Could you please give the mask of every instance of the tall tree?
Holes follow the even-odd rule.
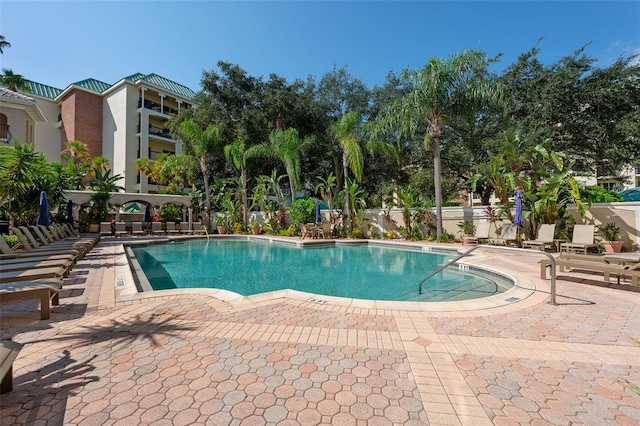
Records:
[[[453,55],[447,60],[440,58],[432,58],[420,71],[405,70],[402,75],[409,92],[404,96],[386,106],[377,119],[378,125],[387,131],[395,133],[397,137],[411,139],[421,135],[426,149],[430,147],[433,154],[434,184],[437,219],[437,235],[442,235],[442,179],[441,156],[441,139],[446,128],[459,118],[466,116],[471,116],[488,102],[499,99],[501,92],[495,85],[491,85],[485,77],[489,61],[485,53],[476,50],[469,50]]]
[[[248,150],[247,155],[251,158],[259,157],[276,159],[282,162],[287,172],[291,192],[292,202],[296,199],[296,191],[300,186],[301,164],[301,159],[304,151],[310,142],[310,139],[301,139],[296,129],[291,128],[286,130],[274,129],[270,135],[268,144],[263,144],[252,147]]]
[[[231,161],[234,167],[240,174],[241,197],[242,201],[242,220],[243,226],[247,226],[248,216],[247,171],[247,150],[245,141],[241,139],[237,139],[232,143],[224,146],[224,154],[227,161]]]
[[[180,135],[187,148],[187,152],[191,152],[198,158],[204,182],[205,196],[205,206],[206,212],[209,218],[211,217],[211,198],[209,188],[210,173],[209,172],[209,158],[217,153],[221,153],[225,142],[224,132],[225,128],[223,124],[217,124],[211,125],[204,129],[193,120],[189,119],[180,123]]]

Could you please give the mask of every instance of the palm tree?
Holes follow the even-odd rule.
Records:
[[[0,146],[0,209],[5,203],[25,197],[29,192],[33,191],[39,176],[42,174],[47,165],[44,154],[36,151],[33,144],[21,144],[15,141],[13,146]]]
[[[386,131],[394,132],[398,138],[414,138],[422,132],[425,148],[430,146],[433,154],[435,197],[437,220],[437,236],[442,234],[441,138],[446,126],[451,125],[456,119],[477,114],[487,103],[501,99],[501,91],[495,84],[491,84],[484,76],[489,62],[485,54],[477,50],[469,50],[454,55],[448,60],[433,57],[420,71],[405,70],[401,76],[409,89],[408,94],[384,107],[376,123]]]
[[[209,159],[217,152],[222,150],[224,145],[224,124],[218,124],[211,125],[204,129],[197,123],[190,118],[180,123],[179,129],[183,140],[188,149],[198,158],[204,182],[205,198],[205,206],[207,217],[211,218],[211,200],[209,188]]]
[[[0,84],[15,92],[21,91],[24,92],[30,92],[31,90],[29,86],[23,76],[19,74],[14,74],[11,69],[3,68],[3,75],[0,76]]]
[[[5,48],[11,47],[11,44],[5,40],[5,36],[1,35],[0,36],[0,54],[3,54]]]
[[[342,152],[342,173],[343,182],[346,182],[349,176],[349,169],[353,173],[354,177],[357,182],[361,182],[364,169],[364,158],[360,143],[360,132],[358,127],[360,120],[357,112],[352,111],[345,114],[341,117],[332,129],[332,135],[339,145]],[[397,158],[397,151],[393,145],[377,138],[370,138],[367,142],[366,147],[369,152],[374,153],[385,153]],[[349,191],[345,191],[345,206],[344,211],[348,224],[350,215],[350,208]],[[355,219],[351,217],[351,222]]]
[[[331,223],[335,222],[334,221],[333,210],[333,202],[335,194],[336,181],[336,177],[331,173],[327,176],[327,180],[319,176],[316,178],[320,181],[315,188],[315,192],[320,192],[320,194],[323,199],[327,204],[329,211],[329,218]]]
[[[242,139],[237,139],[231,144],[229,144],[224,147],[224,154],[227,161],[231,161],[235,168],[240,173],[242,208],[242,220],[243,226],[247,226],[248,214],[247,187],[247,170],[246,172],[247,157],[246,142]]]
[[[276,129],[272,131],[269,137],[269,143],[255,146],[250,148],[247,153],[248,158],[270,158],[280,160],[284,165],[288,176],[291,192],[292,202],[295,201],[296,188],[300,186],[301,162],[302,154],[304,150],[310,143],[310,138],[300,139],[297,129],[291,128],[286,130]]]

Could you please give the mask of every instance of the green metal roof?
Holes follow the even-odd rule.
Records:
[[[63,90],[42,84],[27,80],[26,83],[29,87],[31,91],[30,94],[51,99],[54,99],[63,92]]]
[[[156,86],[183,97],[187,99],[192,99],[196,92],[187,87],[156,74],[150,74],[146,75],[141,73],[136,73],[124,78],[125,79],[132,82],[141,81],[147,82]],[[53,100],[64,91],[59,89],[39,83],[26,81],[31,90],[31,94],[51,99]],[[91,78],[70,84],[101,94],[107,90],[113,85]]]
[[[134,82],[139,80],[147,82],[188,99],[190,99],[196,94],[191,89],[185,86],[175,82],[163,77],[156,74],[150,74],[146,75],[141,73],[137,73],[125,78]]]
[[[92,78],[90,78],[77,82],[71,84],[77,86],[93,91],[100,94],[108,89],[111,85]]]

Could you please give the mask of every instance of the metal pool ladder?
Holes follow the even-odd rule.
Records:
[[[520,251],[532,254],[542,254],[548,257],[551,269],[550,274],[551,283],[550,288],[550,299],[548,303],[551,304],[556,305],[556,275],[555,258],[545,251],[509,247],[497,246],[490,246],[476,245],[463,253],[450,260],[428,275],[419,282],[419,294],[423,294],[423,286],[424,282],[439,273],[459,260],[465,257],[477,249],[485,247],[484,248],[512,251]]]

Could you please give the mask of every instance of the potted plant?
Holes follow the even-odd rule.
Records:
[[[458,227],[459,227],[463,235],[462,240],[463,245],[467,244],[471,244],[476,241],[474,237],[476,228],[472,220],[465,220],[458,223]]]
[[[612,253],[616,253],[620,252],[622,248],[623,242],[621,238],[622,234],[622,230],[615,223],[611,222],[604,225],[598,226],[598,235],[602,238],[604,247],[606,252]]]
[[[224,213],[217,213],[214,220],[215,223],[219,234],[226,234],[227,232],[227,215]]]
[[[252,219],[250,223],[253,235],[257,235],[260,234],[261,228],[261,227],[258,220],[256,219]]]

